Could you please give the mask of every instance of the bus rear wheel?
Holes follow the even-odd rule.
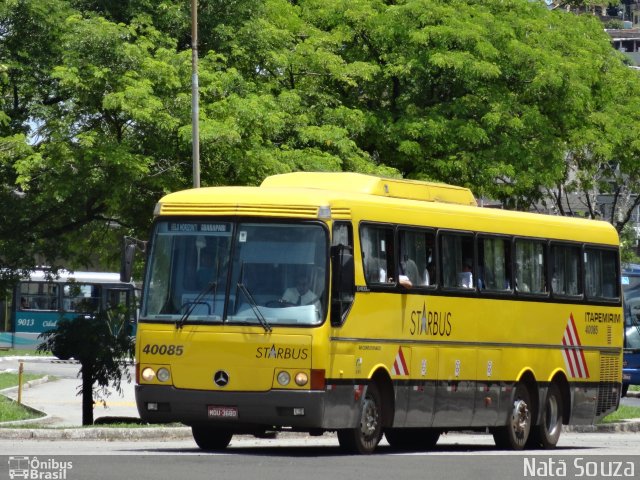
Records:
[[[205,451],[217,451],[224,450],[229,444],[233,435],[230,431],[223,429],[199,426],[192,426],[192,434],[195,441],[199,448]]]
[[[551,383],[548,389],[542,412],[541,423],[532,430],[532,444],[537,447],[541,447],[547,449],[555,448],[561,434],[563,419],[562,413],[563,409],[562,397],[559,388],[555,383]]]
[[[518,382],[512,406],[506,426],[497,428],[493,431],[493,435],[496,446],[500,448],[514,450],[522,450],[526,444],[530,434],[532,421],[531,402],[529,391],[526,385]]]
[[[436,444],[440,436],[440,431],[432,428],[408,428],[404,429],[386,429],[385,436],[391,447],[398,450],[413,451],[423,451],[432,449]]]
[[[382,420],[381,397],[377,384],[373,383],[367,386],[366,391],[362,400],[358,424],[356,428],[350,429],[338,430],[337,434],[339,443],[342,448],[349,452],[363,454],[371,454],[377,446],[382,436]]]

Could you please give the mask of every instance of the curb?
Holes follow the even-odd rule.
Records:
[[[117,440],[140,441],[166,441],[186,439],[192,439],[191,428],[187,427],[158,427],[124,428],[85,427],[83,428],[0,428],[0,438],[15,440],[80,440],[104,440],[113,441]]]
[[[44,355],[36,356],[38,355],[14,355],[10,356],[0,356],[0,363],[7,361],[36,361],[36,362],[40,360],[44,361],[48,361],[55,360],[56,357]]]
[[[640,419],[633,419],[615,423],[591,425],[563,425],[563,432],[584,433],[635,433],[640,432]]]
[[[22,388],[27,389],[33,386],[41,385],[50,381],[50,379],[48,375],[43,376],[43,377],[26,382],[24,382]],[[0,390],[0,394],[4,394],[6,396],[7,392],[8,393],[18,392],[18,386],[13,386]]]

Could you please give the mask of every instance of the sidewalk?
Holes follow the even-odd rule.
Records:
[[[47,415],[46,420],[40,420],[50,426],[61,427],[73,427],[82,426],[82,397],[78,395],[82,380],[62,378],[49,381],[46,376],[44,381],[30,382],[23,387],[22,396],[22,403]],[[134,384],[122,382],[122,395],[114,391],[106,400],[97,402],[94,406],[94,421],[102,417],[139,418],[135,401]],[[17,386],[2,393],[17,401]]]
[[[24,384],[22,392],[22,404],[45,415],[46,416],[34,419],[0,424],[0,438],[22,440],[28,439],[39,440],[69,440],[80,439],[103,440],[141,440],[164,441],[193,438],[189,427],[171,427],[163,426],[123,428],[99,426],[82,427],[82,407],[81,396],[76,395],[81,384],[81,379],[58,379],[50,381],[47,376]],[[133,383],[123,383],[121,396],[115,391],[105,401],[94,404],[94,422],[106,417],[121,419],[123,423],[130,419],[138,419]],[[16,386],[2,391],[0,393],[17,401],[18,390]]]

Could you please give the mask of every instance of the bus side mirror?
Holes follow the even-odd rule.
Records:
[[[147,242],[136,239],[136,238],[125,236],[124,235],[122,245],[120,275],[120,280],[127,283],[131,282],[134,260],[136,249],[139,249],[142,253],[146,253]]]
[[[347,314],[354,300],[355,284],[354,261],[351,247],[343,245],[331,246],[332,281],[331,290],[332,295],[331,300],[331,324],[334,326],[340,326],[343,324]]]
[[[134,258],[135,258],[136,245],[135,240],[133,241],[128,237],[123,237],[123,242],[121,256],[120,281],[128,283],[131,281]]]

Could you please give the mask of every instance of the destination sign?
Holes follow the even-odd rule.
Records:
[[[168,224],[168,231],[174,233],[230,233],[231,229],[231,223],[204,223],[182,222],[172,222]]]

